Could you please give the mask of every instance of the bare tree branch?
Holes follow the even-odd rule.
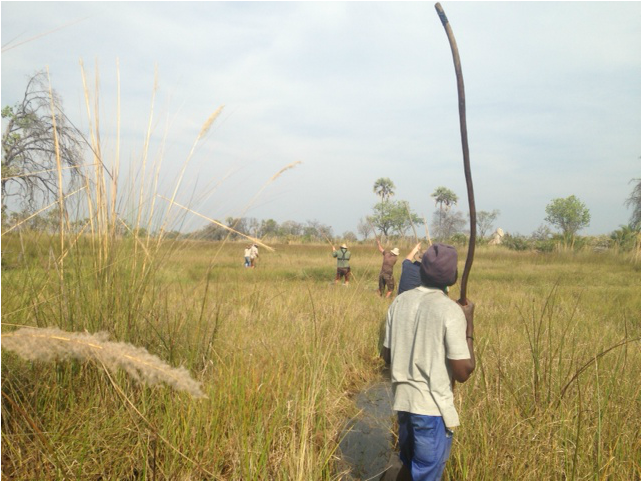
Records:
[[[54,127],[58,139],[61,164],[68,167],[69,181],[74,182],[81,176],[77,166],[82,164],[83,138],[80,132],[69,122],[62,110],[62,100],[55,91],[50,91],[47,85],[47,76],[45,72],[38,72],[29,79],[22,101],[12,106],[3,106],[2,117],[6,124],[2,137],[2,178],[1,185],[4,211],[7,198],[16,198],[23,208],[35,209],[39,205],[48,203],[58,192],[56,165],[56,157]],[[54,108],[55,123],[52,117],[52,104]]]

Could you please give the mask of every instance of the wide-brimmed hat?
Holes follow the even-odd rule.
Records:
[[[421,266],[421,274],[422,282],[429,286],[443,287],[455,284],[458,275],[457,268],[457,251],[453,246],[439,243],[432,245],[427,249],[422,257]]]
[[[397,248],[395,248],[391,250],[392,251],[390,252],[396,256],[400,255],[399,254],[399,249]]]
[[[347,249],[347,245],[344,243],[339,247],[342,248]]]

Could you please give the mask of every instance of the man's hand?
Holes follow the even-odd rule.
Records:
[[[466,339],[470,355],[470,359],[460,360],[448,360],[455,380],[461,383],[465,382],[470,376],[475,369],[476,363],[474,353],[473,341],[474,326],[473,322],[474,314],[474,304],[470,300],[466,299],[464,305],[457,302],[462,309],[467,322],[466,333]]]

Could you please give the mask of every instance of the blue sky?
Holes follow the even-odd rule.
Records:
[[[159,79],[153,110],[151,157],[162,158],[159,193],[171,197],[176,179],[205,120],[222,104],[225,109],[188,164],[177,201],[213,219],[237,216],[304,222],[312,219],[333,227],[335,236],[356,228],[360,219],[370,214],[377,198],[372,191],[375,180],[386,176],[396,184],[396,198],[408,201],[415,212],[430,218],[436,206],[429,194],[443,185],[460,195],[459,211],[467,213],[454,68],[446,35],[431,2],[1,2],[2,41],[2,106],[21,100],[28,75],[48,67],[53,87],[63,96],[66,113],[84,131],[88,127],[80,65],[82,59],[91,86],[99,69],[103,152],[108,165],[115,152],[117,71],[121,81],[121,159],[123,175],[137,175],[150,116],[155,70]],[[478,210],[501,210],[496,226],[511,233],[530,234],[544,223],[546,205],[553,199],[575,195],[591,209],[591,225],[580,234],[606,234],[628,222],[630,211],[623,205],[633,186],[629,181],[640,176],[641,136],[641,2],[441,2],[443,6],[457,39],[465,81],[470,155]],[[268,180],[284,166],[301,161],[267,186]],[[207,222],[192,216],[184,228],[194,230]]]

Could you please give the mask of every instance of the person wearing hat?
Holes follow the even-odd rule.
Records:
[[[455,430],[461,423],[453,399],[454,381],[464,383],[476,368],[473,346],[473,324],[474,304],[468,300],[462,305],[450,299],[446,293],[446,288],[455,284],[457,277],[457,252],[453,246],[442,244],[434,244],[427,249],[422,257],[420,270],[421,286],[403,293],[394,300],[388,310],[382,356],[390,367],[394,398],[393,409],[398,412],[400,457],[403,466],[397,480],[440,480],[449,455]]]
[[[337,270],[335,278],[335,283],[336,285],[343,276],[344,279],[344,285],[347,286],[349,285],[350,272],[350,267],[349,262],[351,255],[346,244],[345,243],[340,246],[340,249],[338,252],[334,246],[332,246],[333,252],[333,257],[337,258]]]
[[[399,254],[399,249],[395,247],[395,248],[389,251],[385,250],[377,239],[378,250],[383,254],[383,260],[382,267],[379,276],[379,285],[378,292],[381,297],[385,288],[387,287],[386,299],[390,297],[395,287],[395,282],[393,274],[393,270]]]

